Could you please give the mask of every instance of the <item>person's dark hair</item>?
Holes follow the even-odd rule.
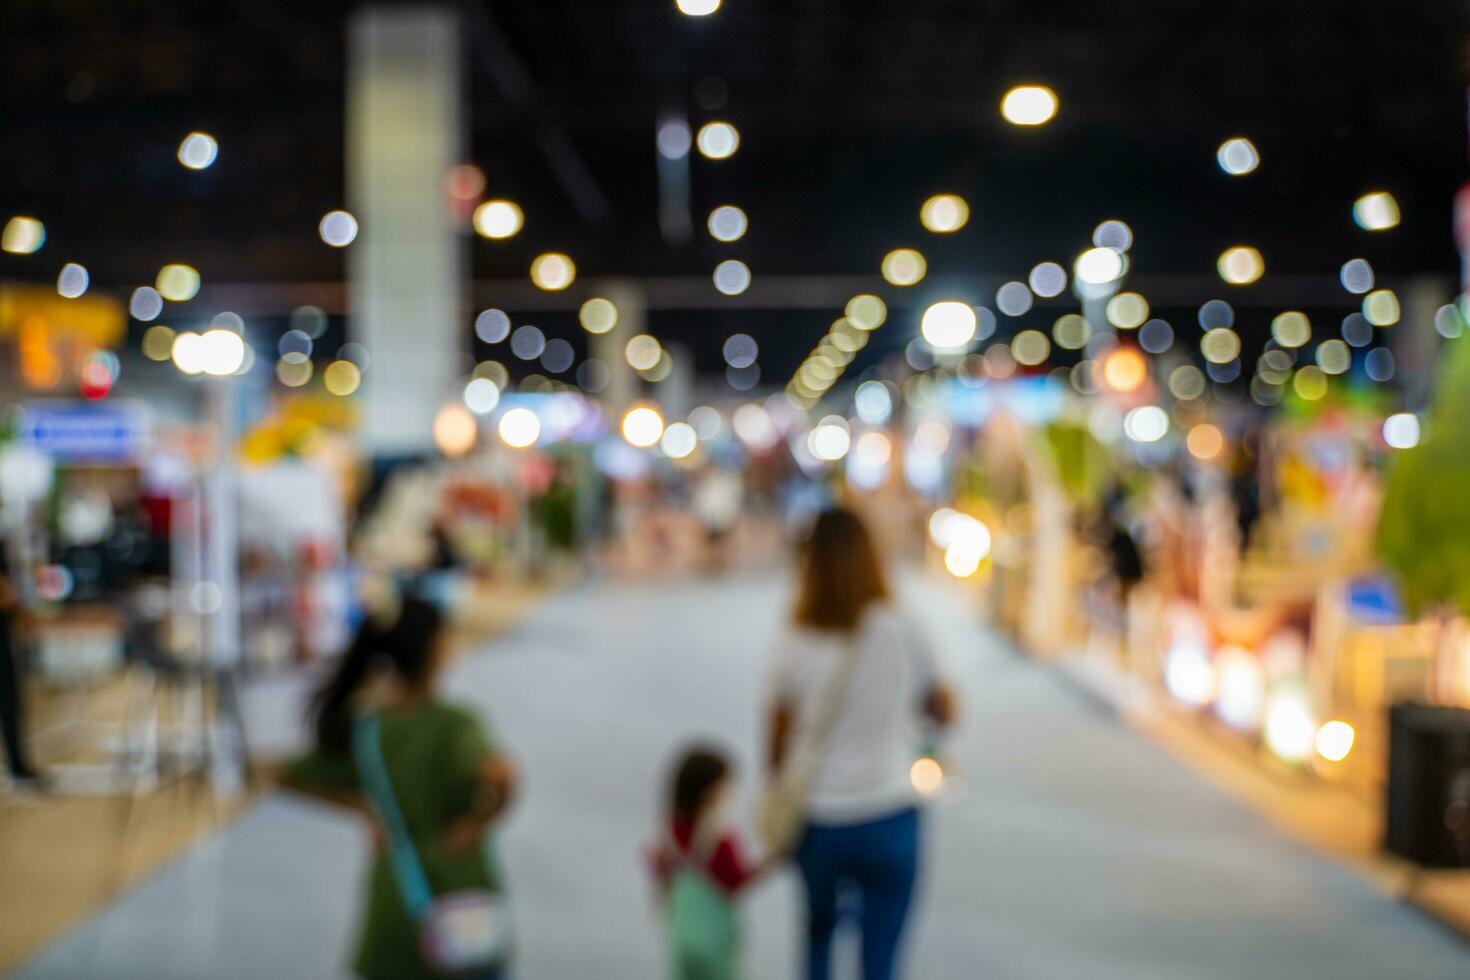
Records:
[[[865,526],[854,512],[841,508],[832,508],[818,515],[801,557],[800,588],[794,612],[795,623],[817,629],[839,631],[853,631],[870,604],[887,598],[890,593],[874,544]]]
[[[710,793],[729,773],[730,765],[725,756],[715,748],[700,746],[687,751],[676,768],[670,794],[670,814],[673,819],[693,824],[697,822],[709,800]]]
[[[407,597],[402,600],[398,615],[391,623],[384,623],[371,617],[365,619],[332,676],[316,692],[310,704],[320,748],[336,751],[345,750],[350,740],[353,698],[377,669],[388,669],[402,681],[412,684],[423,681],[431,667],[433,650],[442,625],[442,618],[437,606],[417,597]]]

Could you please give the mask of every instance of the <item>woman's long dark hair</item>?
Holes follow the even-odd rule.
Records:
[[[855,628],[869,605],[888,597],[890,593],[874,544],[865,526],[856,514],[843,508],[832,508],[819,514],[803,552],[799,594],[794,613],[795,623],[816,629],[849,632]]]
[[[388,668],[402,681],[412,684],[423,680],[430,669],[431,658],[442,624],[442,617],[437,607],[419,597],[403,598],[397,618],[386,624],[371,617],[365,619],[332,676],[317,690],[310,703],[319,747],[332,751],[345,751],[351,739],[353,698],[377,668]]]

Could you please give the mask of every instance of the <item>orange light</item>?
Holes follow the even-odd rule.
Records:
[[[1136,391],[1146,381],[1148,370],[1146,360],[1140,352],[1130,347],[1120,347],[1107,356],[1103,364],[1103,379],[1105,384],[1114,391],[1125,393]]]
[[[21,322],[18,339],[20,368],[23,379],[34,389],[52,389],[61,382],[63,367],[60,359],[52,348],[50,334],[45,320],[37,316],[27,316]]]
[[[1202,423],[1193,427],[1189,432],[1186,439],[1186,446],[1191,455],[1200,460],[1209,460],[1218,456],[1224,448],[1224,438],[1220,428],[1210,423]]]

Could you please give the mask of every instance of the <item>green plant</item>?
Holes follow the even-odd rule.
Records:
[[[1394,451],[1387,472],[1385,492],[1377,533],[1377,550],[1399,581],[1406,609],[1415,617],[1429,611],[1470,614],[1470,424],[1470,342],[1458,340],[1445,343],[1434,395],[1423,425],[1423,437],[1417,447]]]

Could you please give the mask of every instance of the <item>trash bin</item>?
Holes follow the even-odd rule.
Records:
[[[1385,846],[1388,851],[1428,868],[1470,868],[1470,710],[1415,703],[1400,703],[1390,709],[1390,735]]]

